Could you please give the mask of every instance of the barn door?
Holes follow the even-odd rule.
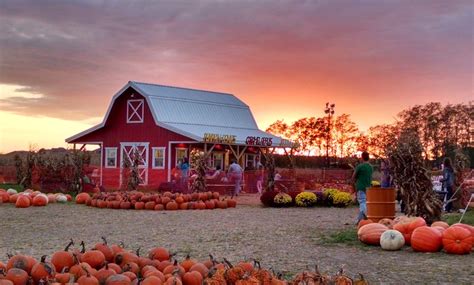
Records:
[[[138,155],[139,161],[138,168],[141,181],[141,185],[147,185],[148,181],[148,163],[149,143],[143,142],[139,142],[135,143],[121,143],[121,167],[120,184],[122,185],[127,182],[126,179],[128,176],[130,169],[126,169],[126,165],[132,165],[132,160],[135,154]]]

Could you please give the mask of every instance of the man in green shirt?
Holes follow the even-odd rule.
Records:
[[[369,156],[368,152],[362,152],[362,158],[363,162],[356,167],[352,177],[353,181],[355,181],[355,189],[357,192],[357,197],[359,204],[359,212],[357,220],[358,224],[362,219],[366,219],[367,212],[366,199],[366,192],[367,188],[371,186],[373,169],[371,165],[368,161],[369,161]]]

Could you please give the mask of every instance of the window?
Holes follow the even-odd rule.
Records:
[[[245,167],[252,166],[250,167],[255,167],[255,159],[256,155],[252,154],[246,154],[246,160]]]
[[[164,169],[165,165],[165,147],[153,147],[152,149],[153,157],[152,164],[152,168],[157,169]]]
[[[181,161],[182,163],[183,159],[183,158],[187,157],[187,148],[176,148],[176,160],[175,162],[177,166]]]
[[[117,166],[117,148],[115,147],[106,147],[105,149],[106,163],[105,167],[108,168],[116,168]]]
[[[218,166],[221,168],[219,169],[223,169],[224,156],[223,152],[214,152],[212,156],[213,158],[212,163],[212,167],[216,167],[215,168]]]
[[[144,111],[144,100],[142,99],[131,99],[127,101],[127,123],[143,123]]]

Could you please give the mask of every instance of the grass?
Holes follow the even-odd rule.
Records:
[[[447,214],[443,215],[442,220],[446,222],[451,225],[451,224],[458,223],[462,215],[461,213],[450,213],[452,214]],[[462,223],[468,224],[472,226],[474,226],[474,210],[472,209],[468,209],[463,218]]]
[[[0,188],[3,189],[7,190],[11,188],[17,190],[19,192],[24,190],[23,186],[22,186],[18,184],[10,184],[6,183],[4,184],[0,184]]]
[[[340,230],[327,234],[322,235],[317,241],[318,244],[331,246],[332,245],[342,245],[340,244],[351,246],[356,246],[362,248],[366,248],[366,246],[359,241],[357,233],[357,228],[351,228],[349,229],[344,229]]]

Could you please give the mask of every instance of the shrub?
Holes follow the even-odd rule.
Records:
[[[285,193],[281,192],[282,193],[278,193],[274,198],[274,205],[278,207],[284,207],[291,206],[293,201],[292,197],[289,195]]]
[[[339,207],[346,207],[352,203],[352,198],[350,194],[345,192],[338,191],[338,192],[333,194],[332,197],[332,201],[334,206]]]
[[[302,207],[308,207],[313,206],[316,204],[317,198],[316,194],[315,194],[311,192],[303,192],[299,194],[296,197],[295,202],[296,200],[296,205]]]
[[[260,199],[263,205],[268,207],[272,207],[275,206],[274,201],[275,196],[279,193],[276,191],[266,191],[261,195]]]

